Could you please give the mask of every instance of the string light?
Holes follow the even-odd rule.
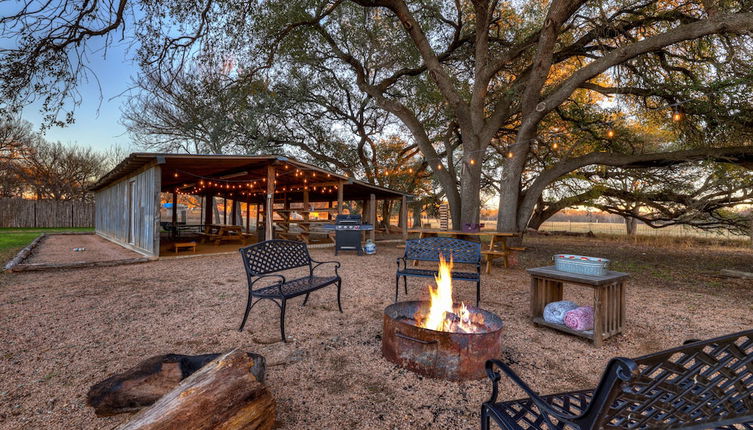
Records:
[[[615,132],[614,130],[610,128],[607,132],[606,134],[609,139],[614,138],[615,136]]]
[[[672,119],[674,122],[678,122],[682,120],[684,116],[682,112],[678,110],[675,110],[672,115]]]
[[[475,159],[471,159],[470,161],[470,165],[475,165]]]
[[[552,149],[557,150],[559,147],[558,143],[556,142],[555,141],[552,145]]]
[[[514,156],[514,155],[512,151],[508,151],[506,155],[508,159],[512,159]]]

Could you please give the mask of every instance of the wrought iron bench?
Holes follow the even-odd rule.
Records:
[[[610,361],[596,389],[540,396],[529,387],[506,365],[498,360],[489,360],[486,364],[487,372],[492,381],[492,396],[481,408],[481,430],[488,430],[491,418],[503,429],[665,429],[746,429],[753,430],[753,329],[704,341],[688,341],[685,345],[634,359],[616,358]],[[500,369],[527,394],[530,398],[497,403],[499,374],[494,367]]]
[[[397,257],[397,263],[395,303],[398,299],[399,289],[399,280],[402,276],[406,295],[407,293],[407,277],[419,277],[432,278],[437,275],[437,269],[421,269],[408,267],[408,260],[417,261],[426,261],[439,262],[439,256],[443,255],[448,260],[451,256],[454,263],[472,264],[476,266],[476,272],[470,272],[452,271],[452,279],[476,282],[476,307],[480,301],[481,247],[481,243],[445,237],[430,237],[426,238],[407,240],[403,257]]]
[[[260,301],[265,299],[273,301],[280,309],[280,325],[282,340],[286,342],[284,322],[287,300],[305,294],[303,305],[307,303],[310,293],[314,291],[330,285],[337,285],[337,301],[339,310],[343,313],[340,300],[341,290],[341,278],[338,273],[340,263],[336,261],[329,261],[321,262],[311,259],[306,244],[302,242],[285,240],[270,240],[245,247],[240,249],[248,281],[248,299],[243,319],[239,331],[243,330],[252,307]],[[297,268],[308,266],[310,275],[290,280],[281,274],[275,273]],[[315,276],[314,270],[324,264],[334,264],[335,271],[334,276]],[[272,278],[277,281],[269,285],[254,289],[255,283]]]

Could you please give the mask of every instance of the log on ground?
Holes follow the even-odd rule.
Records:
[[[222,355],[220,353],[193,356],[176,354],[167,354],[152,357],[125,371],[111,376],[91,387],[87,395],[87,404],[95,409],[95,413],[99,416],[106,416],[123,413],[135,412],[153,404],[163,396],[178,386],[180,382],[194,373],[208,363]],[[265,358],[257,354],[245,353],[255,362],[250,371],[259,382],[264,382],[265,372]]]
[[[174,389],[165,395],[150,407],[134,415],[129,421],[118,427],[118,430],[235,430],[272,429],[275,421],[275,401],[263,383],[258,381],[251,371],[255,364],[253,358],[241,351],[233,351],[219,357],[206,365],[184,380]]]

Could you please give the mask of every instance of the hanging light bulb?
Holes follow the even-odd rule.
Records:
[[[508,159],[512,159],[514,156],[514,155],[512,151],[508,151],[506,155]]]
[[[175,172],[173,176],[176,178],[179,176],[177,172]]]
[[[615,132],[612,128],[608,129],[606,134],[609,139],[614,138],[616,133]]]
[[[442,164],[438,164],[437,166],[437,170],[442,170]]]
[[[475,165],[475,159],[470,159],[470,165]]]
[[[675,110],[672,115],[672,119],[674,122],[678,122],[682,120],[684,118],[684,114],[680,111],[679,110]]]
[[[411,173],[413,173],[413,169],[411,168],[409,168],[409,173],[413,174]]]
[[[559,147],[558,143],[556,142],[555,141],[552,145],[552,149],[557,150]]]

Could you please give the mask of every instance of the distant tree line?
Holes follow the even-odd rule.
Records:
[[[35,131],[28,122],[20,120],[8,120],[0,122],[0,197],[11,197],[62,200],[91,200],[91,195],[88,191],[89,186],[112,167],[119,154],[115,151],[101,153],[89,148],[49,141],[39,132]]]

